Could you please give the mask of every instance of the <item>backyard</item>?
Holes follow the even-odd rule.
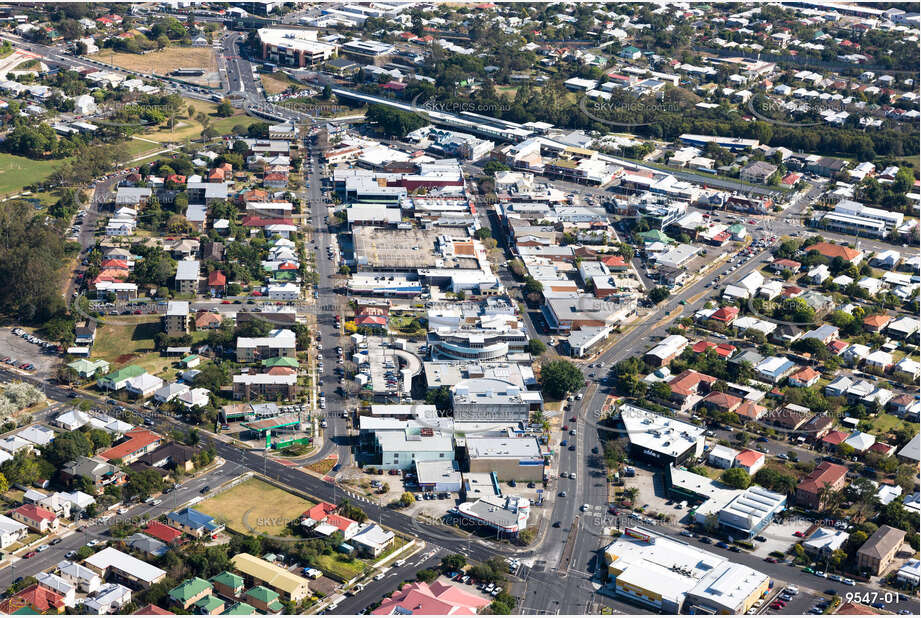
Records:
[[[311,502],[258,479],[251,479],[201,503],[197,509],[224,522],[228,529],[238,533],[247,535],[256,534],[283,535],[288,524],[293,521],[297,521],[304,512],[314,505]]]

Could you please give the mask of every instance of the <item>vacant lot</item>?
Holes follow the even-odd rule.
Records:
[[[166,75],[179,68],[199,68],[204,70],[206,74],[218,72],[218,68],[214,50],[210,47],[168,47],[162,50],[144,54],[124,53],[113,53],[105,50],[92,56],[95,60],[107,63],[140,73],[156,73],[162,75]],[[201,77],[181,77],[185,80],[204,83]]]
[[[349,581],[363,572],[367,565],[365,562],[359,559],[350,557],[341,553],[335,552],[331,554],[319,554],[317,558],[313,561],[313,565],[317,568],[321,570],[327,575],[343,581]]]
[[[114,370],[128,364],[138,365],[153,375],[158,375],[170,368],[176,359],[163,356],[154,349],[154,337],[161,329],[160,317],[154,315],[142,316],[112,316],[113,323],[107,322],[100,325],[92,351],[92,358],[101,358],[107,360]]]
[[[313,506],[311,502],[257,479],[251,479],[229,490],[201,503],[198,507],[201,511],[214,517],[224,523],[228,529],[243,534],[262,534],[279,535],[283,534],[288,523],[299,519],[301,514]]]

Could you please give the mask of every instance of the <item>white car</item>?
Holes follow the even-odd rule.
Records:
[[[581,511],[586,512],[584,511],[588,511],[591,508],[589,504],[583,504],[581,507]]]
[[[386,576],[385,573],[377,573],[379,574],[375,575],[373,579],[376,581],[380,581],[381,580]]]

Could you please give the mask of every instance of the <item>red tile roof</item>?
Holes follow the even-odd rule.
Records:
[[[383,601],[379,607],[371,611],[372,615],[411,614],[418,615],[474,615],[481,609],[490,604],[491,600],[470,593],[456,586],[436,581],[430,584],[422,582],[408,583]]]
[[[823,461],[806,477],[799,484],[797,488],[813,493],[817,493],[827,485],[833,485],[846,475],[848,468],[844,466],[832,463],[827,461]]]
[[[886,443],[878,441],[871,445],[868,450],[882,454],[887,456],[891,454],[895,447]]]
[[[822,438],[821,442],[831,445],[837,445],[843,442],[847,438],[849,434],[839,431],[835,430],[830,432]]]
[[[344,532],[349,529],[350,526],[357,524],[354,520],[331,512],[326,519],[326,523],[334,526]]]
[[[726,306],[720,308],[710,316],[710,319],[726,323],[727,324],[734,320],[739,315],[739,308],[732,306]]]
[[[878,314],[865,317],[863,321],[864,325],[873,328],[882,328],[892,320],[890,316],[883,314]]]
[[[825,242],[821,242],[806,248],[806,252],[816,251],[825,257],[832,259],[836,257],[840,257],[847,261],[851,261],[861,254],[857,251],[844,246]]]
[[[320,502],[304,513],[303,516],[319,522],[325,520],[330,513],[334,513],[337,509],[336,505],[326,502]]]
[[[208,279],[208,286],[213,287],[226,286],[226,277],[220,270],[215,270],[210,273]]]
[[[32,504],[25,504],[13,509],[12,513],[16,513],[29,520],[39,522],[44,520],[47,521],[53,521],[57,519],[56,515],[51,511],[42,507]]]
[[[765,455],[764,454],[750,449],[746,449],[738,454],[736,457],[736,461],[740,466],[749,467],[755,464],[760,460],[764,459]]]
[[[151,521],[146,528],[145,531],[148,535],[152,536],[166,543],[172,543],[181,537],[183,533],[180,531],[170,526],[157,521]]]
[[[730,394],[715,391],[710,393],[704,398],[703,402],[717,407],[723,409],[730,410],[735,408],[743,402],[740,398]]]
[[[241,225],[248,227],[265,227],[271,225],[277,225],[281,224],[286,225],[293,225],[293,219],[287,218],[265,218],[252,215],[248,215],[241,220]]]
[[[152,604],[148,604],[142,608],[135,611],[135,615],[175,615],[174,613],[164,609],[156,605]]]
[[[686,370],[668,382],[673,393],[686,396],[697,392],[698,386],[702,383],[710,385],[716,381],[716,378],[693,370]]]
[[[35,583],[0,603],[0,613],[7,614],[12,614],[26,606],[31,608],[40,613],[61,613],[65,605],[63,596],[40,584]]]
[[[743,401],[743,403],[734,411],[737,416],[747,418],[745,419],[757,420],[767,412],[767,408],[765,407],[750,401]]]
[[[106,450],[99,454],[101,458],[108,460],[120,459],[154,443],[159,441],[163,438],[159,435],[143,428],[137,428],[127,432],[125,435],[127,439],[123,442]]]
[[[798,381],[802,383],[807,383],[818,378],[821,374],[811,367],[807,367],[789,376],[791,377],[789,379]]]

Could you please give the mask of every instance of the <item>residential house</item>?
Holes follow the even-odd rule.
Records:
[[[825,491],[840,491],[846,482],[847,467],[827,461],[823,461],[796,486],[795,503],[808,508],[821,510],[823,506],[823,495]]]
[[[12,510],[10,513],[12,519],[26,525],[31,529],[37,532],[44,534],[57,531],[60,523],[58,517],[51,511],[45,508],[32,504],[24,504]]]
[[[199,537],[208,536],[213,537],[223,530],[224,526],[208,515],[189,507],[187,507],[175,512],[168,513],[166,517],[168,525],[192,536]]]
[[[883,525],[877,529],[857,551],[857,565],[858,569],[871,575],[878,576],[884,572],[897,555],[902,545],[906,532],[887,525]]]

